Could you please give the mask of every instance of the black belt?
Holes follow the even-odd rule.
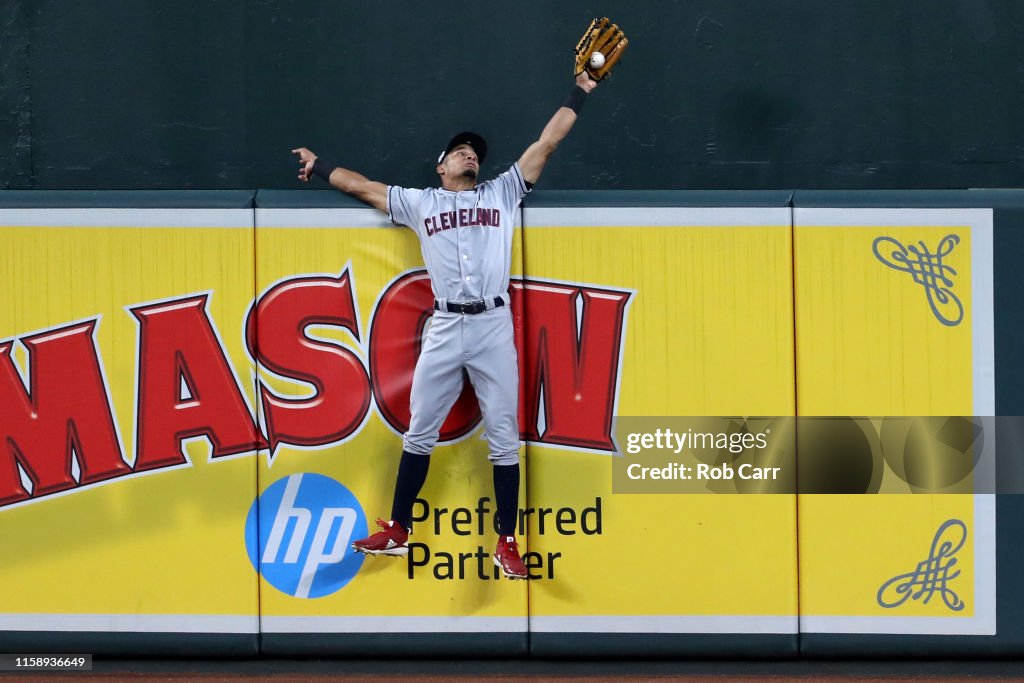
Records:
[[[470,315],[478,314],[488,310],[486,301],[482,299],[462,303],[446,302],[446,307],[448,312]],[[500,297],[494,297],[493,302],[495,308],[505,306],[504,300]],[[444,310],[436,299],[434,302],[434,309],[439,311]]]

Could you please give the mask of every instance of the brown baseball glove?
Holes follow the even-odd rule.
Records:
[[[624,52],[628,44],[628,40],[616,24],[610,23],[609,18],[594,18],[575,48],[575,76],[585,71],[596,81],[600,81],[607,77]],[[596,53],[601,56],[595,58]]]

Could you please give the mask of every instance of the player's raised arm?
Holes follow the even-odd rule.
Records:
[[[576,77],[576,87],[544,128],[539,139],[528,147],[519,160],[520,169],[526,182],[533,184],[537,181],[550,156],[573,127],[587,95],[596,87],[597,83],[585,71]]]
[[[518,162],[525,182],[532,184],[537,181],[548,159],[573,126],[588,94],[607,76],[622,56],[629,42],[623,31],[606,17],[594,19],[576,45],[574,71],[576,75],[576,86],[564,103],[545,127],[539,139],[526,150]]]
[[[317,175],[324,179],[333,187],[354,197],[387,214],[387,193],[385,184],[370,180],[357,172],[336,166],[322,159],[305,147],[301,147],[291,150],[294,154],[298,155],[300,167],[298,177],[302,182],[309,182],[312,175]]]

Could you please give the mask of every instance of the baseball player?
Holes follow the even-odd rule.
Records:
[[[534,142],[511,167],[492,180],[478,184],[479,171],[488,151],[484,138],[472,132],[459,133],[447,143],[436,162],[441,188],[413,189],[379,183],[322,159],[305,147],[292,150],[299,158],[299,179],[307,183],[313,174],[388,215],[392,221],[416,231],[435,298],[433,318],[414,371],[410,398],[411,420],[403,445],[390,520],[376,520],[382,530],[352,544],[353,550],[367,554],[406,555],[413,503],[426,479],[431,455],[443,423],[463,387],[463,370],[468,375],[481,408],[491,460],[499,537],[492,560],[509,579],[526,579],[529,575],[519,553],[515,535],[520,483],[518,409],[518,368],[508,290],[514,221],[522,198],[530,192],[553,151],[572,128],[587,96],[598,84],[586,68],[576,76],[576,86]]]

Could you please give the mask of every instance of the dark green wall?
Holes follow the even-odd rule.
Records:
[[[702,0],[639,3],[526,0],[517,3],[409,2],[358,3],[333,0],[1,0],[0,5],[0,187],[24,189],[297,188],[289,149],[302,144],[381,181],[412,185],[432,183],[432,162],[448,134],[473,127],[492,141],[487,175],[512,161],[536,136],[571,86],[571,50],[591,15],[611,14],[633,41],[614,78],[600,87],[541,180],[546,189],[605,189],[940,188],[1021,186],[1024,181],[1024,3],[1019,0]]]

